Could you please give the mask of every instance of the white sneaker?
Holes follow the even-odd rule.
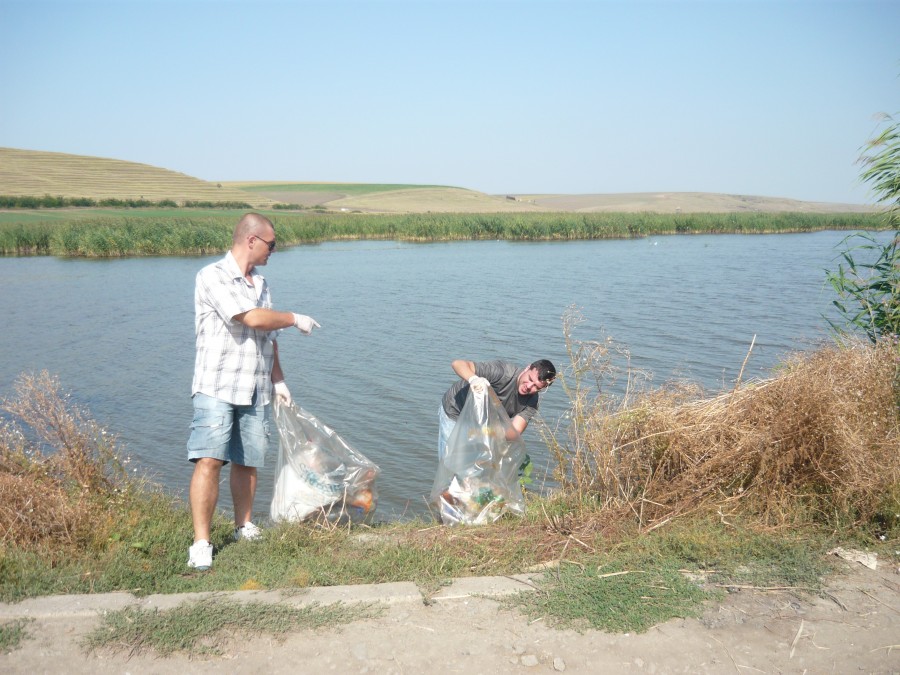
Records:
[[[262,530],[250,521],[248,521],[242,526],[234,530],[234,537],[235,541],[245,540],[248,541],[258,540],[262,535]]]
[[[212,562],[213,547],[207,540],[199,540],[189,547],[189,555],[188,566],[202,571],[210,569]]]

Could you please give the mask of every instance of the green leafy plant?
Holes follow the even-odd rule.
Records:
[[[845,249],[840,255],[842,261],[837,270],[827,272],[827,280],[839,296],[833,303],[840,314],[843,324],[829,319],[832,328],[840,334],[845,326],[862,330],[873,344],[884,338],[896,340],[900,332],[900,124],[888,115],[883,115],[881,120],[887,124],[883,131],[868,142],[859,160],[862,165],[861,180],[870,184],[877,202],[887,206],[885,214],[890,228],[899,228],[892,240],[885,244],[864,233],[852,235],[841,242]]]
[[[864,153],[858,161],[864,168],[861,174],[861,180],[870,184],[878,202],[887,205],[889,222],[894,228],[900,224],[900,122],[895,121],[890,115],[881,114],[881,121],[886,125],[882,132],[869,141],[864,147]]]
[[[6,654],[19,648],[25,640],[31,637],[27,627],[33,622],[33,619],[14,619],[16,620],[7,621],[0,623],[0,654]]]
[[[828,319],[832,328],[840,334],[846,326],[862,330],[873,344],[882,338],[897,337],[900,332],[900,233],[887,244],[881,244],[873,237],[864,233],[852,235],[841,242],[848,247],[840,255],[844,262],[838,265],[837,271],[828,273],[827,279],[839,297],[832,302],[840,314],[843,323]],[[852,246],[848,245],[851,240],[862,242]]]
[[[526,454],[518,470],[518,482],[523,488],[533,482],[532,475],[534,467],[533,462],[530,455]]]

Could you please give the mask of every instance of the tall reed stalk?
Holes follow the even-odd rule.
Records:
[[[273,210],[266,212],[274,222],[280,247],[334,240],[357,239],[392,239],[418,242],[499,239],[514,241],[553,241],[628,238],[670,234],[769,233],[806,232],[825,230],[882,230],[885,225],[871,214],[735,213],[729,214],[579,213],[517,213],[376,215],[347,213],[319,213],[287,214]],[[203,214],[176,209],[144,213],[137,211],[101,211],[97,214],[81,214],[34,223],[34,214],[0,213],[0,255],[26,254],[94,257],[201,254],[229,248],[231,233],[241,211]]]

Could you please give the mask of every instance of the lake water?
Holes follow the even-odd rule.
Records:
[[[454,359],[507,359],[522,363],[549,357],[561,370],[567,363],[561,318],[570,306],[578,307],[585,320],[574,332],[579,339],[611,339],[629,349],[633,366],[653,372],[653,382],[685,377],[713,391],[732,386],[756,336],[742,379],[765,376],[790,351],[811,349],[828,339],[826,320],[833,296],[823,270],[834,269],[843,231],[806,234],[678,236],[591,242],[527,243],[494,241],[417,244],[388,241],[333,242],[276,251],[263,271],[271,283],[276,307],[312,315],[323,327],[307,338],[292,329],[279,339],[282,364],[294,398],[380,467],[378,518],[387,519],[427,513],[426,500],[436,469],[437,410],[441,396],[455,378],[449,363]],[[104,426],[116,435],[134,467],[185,499],[191,472],[185,448],[192,411],[190,397],[193,362],[193,282],[197,270],[218,257],[146,258],[95,261],[42,258],[0,258],[0,278],[5,289],[0,396],[10,396],[13,380],[21,373],[48,370]],[[255,510],[267,515],[274,481],[275,445],[260,476]],[[563,389],[555,385],[544,396],[540,410],[551,425],[566,408]],[[533,424],[525,434],[528,451],[542,470],[547,454]],[[226,471],[219,506],[231,512]]]

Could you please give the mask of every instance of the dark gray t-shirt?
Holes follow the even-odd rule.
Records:
[[[510,418],[519,415],[528,423],[539,408],[539,397],[537,393],[523,396],[518,393],[517,378],[526,369],[504,361],[496,360],[485,362],[475,362],[475,375],[487,378]],[[452,419],[457,419],[469,393],[470,386],[467,381],[460,379],[444,394],[442,402],[445,413]]]

